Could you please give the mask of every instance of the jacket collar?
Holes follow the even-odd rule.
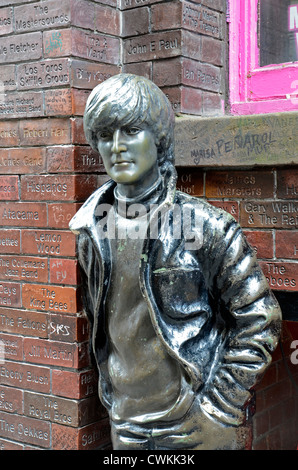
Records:
[[[92,194],[74,216],[69,223],[69,228],[74,234],[78,234],[83,230],[92,231],[95,225],[95,209],[100,204],[113,204],[114,200],[114,189],[116,184],[113,180],[109,180]],[[170,165],[169,164],[163,177],[165,184],[165,195],[162,200],[162,205],[170,207],[174,201],[176,190],[176,186],[177,174],[174,166]]]

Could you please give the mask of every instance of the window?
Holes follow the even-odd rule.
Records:
[[[298,110],[298,0],[230,0],[229,23],[230,21],[230,95],[231,113],[236,114],[253,114],[294,110]]]

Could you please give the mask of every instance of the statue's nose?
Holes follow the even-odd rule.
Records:
[[[114,131],[113,136],[113,144],[111,149],[113,153],[117,153],[116,154],[127,150],[124,140],[124,136],[120,129],[118,129]]]

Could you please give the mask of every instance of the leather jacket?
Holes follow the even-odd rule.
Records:
[[[254,252],[248,244],[240,227],[233,217],[224,211],[214,207],[202,199],[192,197],[176,190],[176,175],[171,173],[166,176],[166,189],[158,207],[168,213],[171,226],[181,224],[181,238],[174,237],[168,225],[161,228],[157,239],[145,237],[140,264],[139,280],[141,290],[147,304],[153,326],[170,355],[176,359],[186,371],[192,387],[200,401],[201,410],[226,425],[238,426],[245,422],[247,405],[251,399],[253,386],[260,380],[271,361],[271,355],[279,339],[281,314],[280,309],[257,262]],[[109,285],[112,261],[109,240],[100,235],[105,218],[97,215],[100,204],[113,204],[115,183],[111,179],[91,195],[70,222],[70,229],[78,235],[78,255],[82,273],[84,305],[92,325],[92,348],[100,374],[99,394],[106,408],[111,408],[112,392],[106,367],[109,350],[105,321],[105,300]],[[198,240],[203,236],[199,248],[187,247],[186,226],[183,216],[177,221],[171,217],[175,205],[186,213],[194,215],[199,222]],[[193,233],[198,229],[194,223]]]

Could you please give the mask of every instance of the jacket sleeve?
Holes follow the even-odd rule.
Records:
[[[89,321],[93,324],[94,318],[94,308],[96,300],[95,298],[97,289],[96,288],[96,284],[98,287],[98,281],[97,276],[98,270],[94,269],[95,260],[93,247],[88,236],[83,232],[78,236],[78,258],[80,269],[82,292],[83,303],[84,309],[88,317]]]
[[[271,361],[271,355],[278,342],[280,329],[281,312],[278,304],[269,287],[252,249],[248,244],[240,227],[233,219],[228,217],[223,229],[217,231],[217,235],[213,237],[212,249],[209,254],[210,258],[210,290],[217,305],[217,312],[224,325],[222,346],[212,367],[206,384],[202,392],[201,406],[204,412],[224,423],[237,426],[245,421],[245,406],[251,398],[251,389],[260,380]]]

